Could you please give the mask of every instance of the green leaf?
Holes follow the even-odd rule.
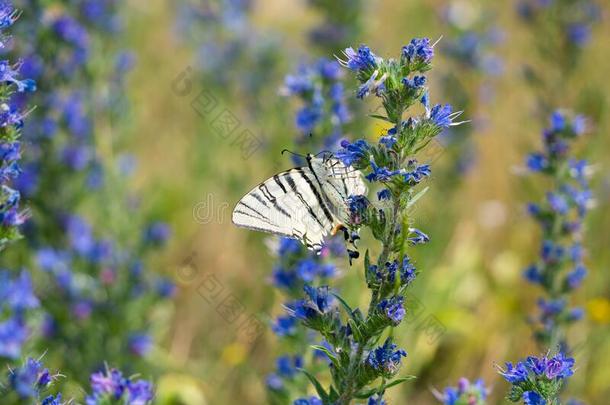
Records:
[[[428,190],[430,186],[426,186],[426,187],[417,193],[416,195],[409,199],[408,203],[407,204],[407,209],[414,205]]]
[[[394,122],[387,117],[381,115],[375,114],[370,114],[369,116],[376,119],[382,120],[388,122],[392,123]]]
[[[316,390],[317,393],[324,403],[328,402],[329,397],[322,385],[317,379],[317,378],[308,372],[304,369],[298,369],[302,372],[303,372],[310,381]]]
[[[398,378],[397,378],[388,383],[383,386],[384,389],[390,388],[394,386],[398,385],[406,381],[412,380],[417,378],[416,376],[408,375],[410,376],[406,376]]]
[[[376,393],[377,393],[378,389],[376,388],[372,389],[369,389],[364,391],[360,391],[355,394],[354,393],[354,398],[359,399],[367,399]]]
[[[332,293],[332,295],[336,297],[342,305],[346,311],[353,320],[357,322],[358,320],[354,315],[352,308],[347,303],[344,299],[337,294],[336,293]]]
[[[327,348],[323,346],[319,345],[311,345],[310,347],[314,349],[314,350],[318,350],[323,352],[330,358],[333,363],[337,362],[338,360],[335,354],[333,353]]]

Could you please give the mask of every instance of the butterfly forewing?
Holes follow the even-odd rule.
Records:
[[[320,251],[325,237],[338,225],[346,222],[349,217],[346,200],[347,196],[366,189],[358,171],[346,167],[337,159],[320,159],[309,156],[307,160],[308,166],[289,170],[278,174],[258,185],[239,201],[233,212],[233,222],[239,226],[298,239],[311,250]]]

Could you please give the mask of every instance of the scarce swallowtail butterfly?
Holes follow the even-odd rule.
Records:
[[[321,251],[325,236],[334,234],[345,225],[349,223],[350,214],[348,200],[349,195],[365,195],[367,190],[360,172],[329,155],[320,158],[309,154],[306,158],[307,166],[294,168],[277,174],[255,187],[239,201],[233,211],[232,220],[235,225],[246,228],[270,233],[300,240],[307,248],[317,253]]]

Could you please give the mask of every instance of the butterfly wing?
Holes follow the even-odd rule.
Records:
[[[340,160],[333,158],[320,159],[309,155],[307,159],[307,167],[296,168],[278,174],[255,187],[237,203],[232,216],[233,223],[242,227],[298,239],[309,249],[318,252],[322,249],[325,236],[334,231],[340,225],[349,223],[349,210],[347,199],[350,195],[366,194],[366,187],[359,171],[344,165]]]
[[[321,183],[324,193],[328,198],[334,209],[334,214],[340,224],[347,224],[349,220],[349,206],[347,200],[350,195],[366,195],[367,189],[360,172],[352,167],[346,165],[338,159],[332,157],[316,162],[319,167],[313,166],[315,172],[320,172],[324,179]]]
[[[246,228],[280,235],[301,240],[307,248],[316,251],[321,250],[325,236],[330,233],[336,224],[336,220],[326,202],[313,172],[307,167],[288,170],[276,175],[255,187],[238,202],[233,212],[232,221],[237,225]]]

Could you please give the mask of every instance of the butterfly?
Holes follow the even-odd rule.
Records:
[[[233,211],[232,220],[235,225],[250,229],[274,234],[300,240],[307,248],[319,254],[323,246],[324,238],[329,234],[333,235],[346,226],[349,222],[350,217],[348,197],[352,195],[365,195],[367,190],[360,172],[329,154],[319,157],[309,154],[305,156],[307,166],[294,168],[277,174],[256,186],[237,203]]]

